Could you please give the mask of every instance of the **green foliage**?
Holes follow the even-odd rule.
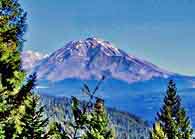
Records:
[[[47,138],[50,139],[72,139],[68,136],[67,132],[64,131],[63,126],[59,123],[55,122],[51,122],[49,126],[49,130],[47,134]]]
[[[86,126],[86,132],[83,136],[83,139],[114,139],[114,134],[113,130],[109,127],[109,120],[106,113],[104,112],[106,111],[100,112],[95,111],[93,112],[92,112],[88,114],[88,118],[87,118],[88,120]]]
[[[38,98],[31,93],[34,86],[35,78],[33,77],[25,82],[25,72],[21,68],[21,63],[20,52],[21,52],[24,40],[23,38],[26,28],[26,14],[21,7],[17,0],[0,0],[0,137],[1,139],[24,138],[22,137],[31,138],[35,138],[33,137],[39,138],[43,131],[43,127],[45,126],[44,122],[40,120],[42,116],[43,107],[36,109]],[[33,133],[30,134],[30,129]]]
[[[162,128],[159,122],[156,122],[153,126],[153,130],[150,135],[150,138],[153,139],[166,139],[167,138],[165,133]]]
[[[80,136],[84,139],[112,139],[114,138],[114,134],[112,129],[110,128],[109,121],[108,117],[105,111],[104,104],[104,100],[94,96],[97,90],[98,90],[101,83],[104,79],[104,77],[103,77],[94,89],[93,91],[90,91],[89,87],[85,84],[84,83],[83,93],[89,96],[89,101],[85,104],[82,106],[79,105],[79,102],[76,97],[72,97],[72,109],[75,121],[76,122],[72,124],[72,126],[74,129],[73,139],[76,139],[80,137]],[[96,101],[94,105],[94,100]],[[79,131],[81,132],[79,135]]]
[[[155,123],[159,126],[161,126],[157,129],[162,129],[163,131],[166,135],[168,139],[191,139],[192,137],[192,133],[193,131],[191,127],[189,118],[186,115],[185,109],[181,106],[181,98],[176,94],[176,90],[177,90],[174,82],[171,80],[169,83],[166,95],[164,99],[164,103],[162,108],[158,114],[157,112],[157,119],[156,117],[157,123]],[[155,125],[151,134],[153,135],[157,135],[161,134],[161,133],[157,131],[160,131],[155,129],[156,126]],[[154,139],[153,137],[152,139]]]
[[[24,101],[25,105],[25,111],[23,115],[22,116],[21,120],[22,124],[22,131],[18,136],[18,138],[22,138],[21,137],[28,139],[40,139],[45,138],[46,133],[45,132],[45,127],[46,127],[48,122],[48,118],[44,118],[44,107],[39,105],[39,97],[31,92],[26,92],[28,95],[26,100]],[[34,74],[29,80],[32,84],[30,84],[34,86],[34,84],[36,77]]]
[[[0,3],[0,126],[2,138],[6,138],[10,139],[14,137],[16,133],[21,131],[21,124],[20,120],[21,116],[21,113],[23,113],[24,107],[22,104],[24,102],[26,94],[22,90],[24,87],[23,83],[25,74],[21,69],[21,62],[19,50],[21,50],[23,41],[23,35],[25,31],[25,25],[26,13],[22,9],[16,0],[1,0]]]
[[[181,139],[190,139],[192,138],[193,130],[191,127],[190,122],[190,121],[189,117],[186,117],[186,113],[184,108],[183,109],[182,107],[177,115],[178,119],[177,119],[179,126],[179,131],[178,138]]]
[[[84,84],[83,93],[89,97],[89,100],[84,102],[80,102],[76,97],[72,97],[71,106],[72,113],[73,115],[73,119],[69,121],[65,121],[64,123],[58,123],[54,122],[50,127],[49,133],[48,133],[50,138],[52,139],[56,139],[60,138],[65,139],[81,139],[79,138],[88,139],[114,139],[114,134],[112,129],[110,125],[109,119],[104,108],[104,102],[103,100],[99,98],[94,96],[100,85],[103,80],[102,78],[93,91],[91,92],[89,88],[86,84]]]
[[[26,29],[26,24],[25,22],[26,18],[26,14],[23,10],[18,2],[18,0],[1,0],[0,3],[0,41],[1,45],[4,44],[5,44],[8,49],[15,51],[17,48],[17,50],[21,50],[22,49],[23,41],[23,36]]]

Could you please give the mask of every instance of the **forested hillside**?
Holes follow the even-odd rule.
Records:
[[[111,124],[113,128],[114,126],[117,137],[117,139],[134,139],[132,138],[141,139],[148,139],[149,137],[149,127],[145,121],[134,115],[126,112],[119,111],[115,109],[111,108],[107,108],[107,110],[111,123]],[[67,121],[73,118],[73,115],[71,109],[71,100],[65,97],[56,97],[46,96],[42,96],[41,99],[43,103],[46,107],[46,113],[48,117],[50,117],[51,122],[53,118],[54,121],[62,122]]]

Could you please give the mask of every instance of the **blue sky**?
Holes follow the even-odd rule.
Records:
[[[188,75],[195,75],[195,1],[191,0],[58,0],[54,1],[48,0],[20,0],[21,4],[28,13],[28,31],[26,35],[27,42],[25,44],[26,49],[37,51],[44,53],[50,53],[59,48],[64,46],[69,41],[83,39],[90,37],[97,37],[112,42],[117,47],[122,49],[131,54],[147,60],[163,68],[176,72]]]

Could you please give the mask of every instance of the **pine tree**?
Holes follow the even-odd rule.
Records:
[[[97,97],[96,103],[94,107],[94,108],[93,112],[89,113],[88,116],[88,121],[86,125],[86,132],[83,136],[83,139],[114,139],[114,133],[112,129],[110,128],[109,121],[108,117],[105,110],[103,100],[98,98]]]
[[[23,127],[24,123],[22,122],[23,116],[27,113],[25,113],[28,109],[25,103],[29,98],[29,93],[32,89],[33,84],[33,80],[25,81],[25,72],[21,68],[21,62],[20,53],[22,50],[24,40],[23,38],[26,28],[26,12],[24,12],[17,0],[0,0],[0,139],[8,139],[17,138],[17,135],[23,133]]]
[[[98,90],[101,84],[104,79],[104,77],[100,80],[92,92],[86,83],[82,89],[83,93],[90,99],[87,101],[79,101],[76,97],[72,96],[71,111],[72,109],[73,118],[68,121],[62,122],[61,123],[53,122],[50,126],[48,134],[49,135],[48,139],[81,139],[79,138],[86,139],[113,139],[115,138],[114,133],[110,125],[108,116],[105,110],[104,104],[104,100],[99,98],[95,96],[96,91]]]
[[[88,86],[89,85],[84,84],[83,93],[90,97],[89,98],[88,102],[82,104],[80,107],[81,103],[76,97],[72,97],[72,109],[75,121],[71,124],[74,130],[73,136],[72,137],[73,139],[77,139],[80,138],[81,135],[83,139],[112,139],[114,138],[114,134],[112,129],[109,124],[109,120],[105,110],[104,104],[104,100],[95,96],[96,91],[99,89],[101,83],[104,79],[104,77],[103,77],[94,89],[93,91],[90,90]],[[95,103],[94,105],[94,101],[95,99]]]
[[[162,128],[159,122],[156,122],[153,126],[153,130],[150,134],[150,138],[153,139],[166,139],[167,138],[165,133]]]
[[[157,112],[157,117],[156,119],[158,123],[159,121],[160,128],[162,128],[168,139],[191,139],[192,133],[192,129],[190,125],[190,121],[188,117],[187,118],[185,110],[181,105],[181,99],[176,93],[177,90],[176,87],[175,83],[171,80],[169,83],[165,98],[164,99],[164,103],[162,108],[158,114]],[[152,135],[154,133],[155,129],[154,127]]]
[[[48,120],[47,118],[44,118],[44,108],[43,106],[39,107],[38,105],[39,97],[33,94],[31,95],[33,96],[29,96],[28,101],[30,101],[25,103],[29,103],[26,108],[25,110],[25,114],[22,118],[21,120],[23,123],[25,125],[21,127],[23,128],[22,133],[18,136],[20,137],[18,138],[23,137],[27,139],[41,139],[45,138],[46,133],[45,131],[47,126]]]
[[[193,130],[191,127],[190,121],[189,117],[186,116],[186,112],[184,108],[181,108],[178,114],[177,115],[178,118],[177,119],[179,126],[179,131],[178,138],[181,139],[190,139],[192,138]]]
[[[26,18],[26,12],[24,12],[17,0],[1,0],[0,3],[0,39],[1,47],[5,47],[8,49],[13,51],[13,53],[16,49],[18,50],[22,50],[23,43],[24,41],[23,36],[26,30],[26,22],[25,24]]]
[[[64,129],[61,123],[55,122],[51,122],[49,126],[49,130],[47,134],[47,138],[50,139],[71,139],[71,138]]]
[[[16,0],[1,0],[0,3],[0,121],[7,119],[7,117],[11,114],[13,107],[19,107],[19,105],[14,105],[15,101],[13,99],[15,96],[19,91],[25,76],[25,73],[20,69],[21,65],[20,54],[18,50],[22,48],[22,44],[23,40],[22,37],[24,33],[25,29],[25,21],[26,15],[20,7],[20,6]]]
[[[25,112],[21,119],[22,124],[23,122],[22,129],[23,129],[21,134],[19,134],[17,138],[34,139],[44,139],[46,135],[46,129],[45,129],[47,126],[48,120],[49,119],[44,117],[44,107],[40,105],[39,99],[40,100],[38,95],[36,95],[32,92],[26,92],[28,95],[26,100],[24,101],[25,105]],[[30,80],[32,84],[31,88],[33,88],[35,85],[36,75],[34,74],[30,77],[29,82]]]

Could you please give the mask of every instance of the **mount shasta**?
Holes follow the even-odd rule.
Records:
[[[84,83],[88,83],[90,87],[94,87],[97,82],[103,76],[107,77],[101,86],[97,95],[104,98],[107,105],[123,111],[131,112],[151,122],[153,121],[157,111],[159,111],[161,105],[165,94],[167,83],[171,78],[177,83],[178,94],[182,97],[182,101],[187,110],[189,115],[194,122],[195,120],[195,110],[191,109],[195,107],[195,77],[191,77],[167,71],[149,62],[126,53],[122,50],[114,47],[110,42],[95,38],[88,38],[88,39],[77,41],[71,41],[63,47],[59,49],[47,56],[45,56],[27,52],[22,52],[23,68],[29,72],[37,72],[38,80],[38,86],[37,88],[39,93],[54,96],[64,96],[69,97],[73,95],[84,99],[85,97],[80,90]],[[29,61],[31,61],[29,65]]]

